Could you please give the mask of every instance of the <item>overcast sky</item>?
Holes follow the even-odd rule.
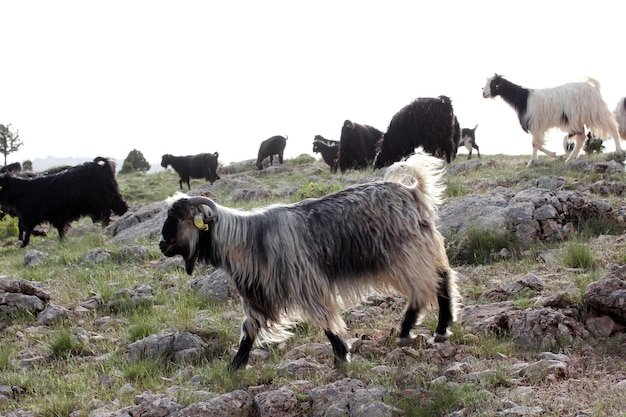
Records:
[[[311,152],[315,134],[338,140],[344,119],[373,126],[384,131],[394,113],[417,97],[450,96],[462,127],[477,127],[477,141],[483,154],[531,154],[531,138],[521,130],[514,111],[500,99],[483,99],[481,92],[487,78],[497,72],[513,82],[532,88],[550,87],[592,76],[600,82],[602,94],[611,111],[626,92],[625,73],[621,60],[623,53],[623,13],[615,1],[535,1],[513,2],[491,1],[271,1],[56,1],[1,0],[0,42],[3,60],[0,69],[0,122],[18,131],[24,144],[20,151],[9,156],[9,162],[53,156],[94,157],[99,155],[122,159],[133,149],[139,149],[150,162],[159,163],[162,153],[181,155],[219,151],[221,163],[255,158],[261,141],[276,134],[289,135],[285,158]],[[555,131],[547,147],[562,154],[561,133]],[[607,150],[615,149],[612,141],[606,143]]]

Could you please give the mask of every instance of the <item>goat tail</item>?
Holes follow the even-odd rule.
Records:
[[[399,161],[388,167],[384,175],[384,180],[402,184],[409,188],[415,189],[417,194],[420,199],[424,199],[424,203],[435,213],[436,207],[440,205],[443,199],[442,195],[445,190],[445,185],[443,181],[443,176],[445,172],[444,161],[438,158],[426,153],[419,149],[414,154],[404,161]]]
[[[594,87],[599,90],[600,88],[600,82],[595,79],[591,77],[586,77],[585,81],[590,84]]]

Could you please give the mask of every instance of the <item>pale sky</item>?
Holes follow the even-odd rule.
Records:
[[[0,68],[0,122],[19,131],[24,147],[7,158],[10,162],[54,156],[125,158],[132,149],[139,149],[151,163],[159,163],[162,154],[183,155],[219,151],[221,164],[256,158],[259,142],[273,135],[288,135],[285,158],[311,152],[315,134],[338,140],[345,118],[385,131],[393,114],[417,97],[450,96],[461,127],[477,127],[477,141],[483,154],[531,154],[531,137],[520,129],[516,114],[504,101],[481,98],[485,80],[496,72],[517,84],[531,88],[551,87],[591,76],[599,80],[603,96],[611,111],[626,91],[623,62],[623,12],[616,1],[440,1],[228,1],[56,1],[0,0],[0,42],[3,59]],[[562,154],[561,131],[554,131],[547,148]],[[607,150],[615,149],[612,141],[607,141]]]

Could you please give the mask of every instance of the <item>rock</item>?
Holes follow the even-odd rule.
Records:
[[[567,363],[561,361],[555,360],[542,359],[542,360],[533,363],[526,366],[515,372],[516,375],[523,377],[531,378],[543,376],[548,373],[550,373],[559,376],[567,376]]]
[[[262,392],[254,397],[254,402],[257,407],[259,417],[290,417],[296,415],[300,415],[302,410],[294,392],[286,387],[283,386],[276,390]]]
[[[614,315],[622,319],[626,319],[626,281],[620,277],[609,273],[597,281],[590,284],[586,287],[584,294],[584,299],[594,310],[597,314]]]
[[[88,262],[93,262],[97,263],[109,260],[113,257],[112,256],[106,249],[102,248],[96,248],[94,249],[89,251],[85,256],[85,261]]]
[[[42,263],[44,260],[48,258],[48,254],[35,250],[29,250],[26,254],[24,258],[24,265],[28,267],[33,267],[38,265]]]
[[[132,245],[128,245],[130,246],[123,247],[116,256],[116,259],[121,262],[145,261],[149,259],[149,254],[147,248],[142,246]]]
[[[198,277],[190,281],[191,288],[199,292],[208,298],[211,302],[221,302],[238,297],[237,292],[233,285],[230,277],[225,271],[218,269],[211,274]]]
[[[598,336],[607,337],[613,333],[617,326],[615,322],[608,316],[592,316],[586,319],[585,324],[588,330],[593,334]]]
[[[50,297],[50,295],[40,283],[21,280],[12,280],[7,277],[3,276],[0,279],[0,313],[11,314],[20,310],[29,311],[34,313],[38,313],[44,310]]]
[[[108,310],[115,312],[122,311],[129,308],[143,307],[152,305],[154,300],[153,291],[149,285],[143,284],[137,284],[128,289],[123,289],[116,292],[111,298],[107,305]]]
[[[72,313],[64,307],[58,306],[48,303],[44,309],[37,316],[36,324],[41,325],[50,325],[55,323],[63,319],[70,317]]]
[[[223,394],[207,401],[195,403],[176,412],[172,413],[169,417],[245,417],[251,415],[253,408],[254,400],[248,393],[243,390],[236,390],[231,392]]]

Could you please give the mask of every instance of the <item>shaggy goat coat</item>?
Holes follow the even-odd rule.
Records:
[[[378,150],[374,163],[375,168],[381,168],[392,164],[413,153],[416,148],[421,147],[429,154],[445,158],[446,162],[450,163],[455,157],[460,136],[460,130],[458,122],[454,114],[450,98],[446,96],[440,96],[435,98],[427,97],[418,98],[398,111],[391,120],[388,128],[378,146]]]
[[[617,120],[619,134],[622,140],[626,140],[626,97],[624,97],[619,100],[615,110],[616,122]]]
[[[598,82],[590,78],[587,82],[570,83],[552,88],[538,89],[526,89],[509,81],[497,74],[487,80],[483,90],[483,97],[490,98],[501,96],[517,113],[520,124],[524,131],[531,133],[533,150],[528,166],[538,159],[537,154],[538,149],[553,158],[557,158],[557,154],[545,148],[545,132],[552,128],[559,128],[567,132],[570,138],[575,141],[575,147],[565,161],[577,157],[586,140],[585,127],[599,137],[605,138],[611,137],[615,140],[616,152],[621,152],[621,145],[616,123],[601,96]]]
[[[373,291],[386,293],[398,291],[409,299],[400,334],[401,342],[409,339],[411,330],[421,313],[430,306],[439,304],[439,324],[436,331],[437,341],[448,337],[447,327],[454,321],[457,292],[454,273],[449,264],[442,236],[436,227],[437,207],[443,188],[441,184],[441,160],[418,153],[405,162],[395,164],[387,169],[384,180],[353,186],[318,199],[308,199],[291,205],[276,205],[245,212],[221,206],[204,197],[171,199],[168,216],[163,227],[160,249],[167,256],[182,255],[185,260],[187,273],[191,274],[197,261],[203,261],[225,270],[231,277],[242,299],[245,316],[240,347],[230,367],[236,369],[247,363],[249,351],[255,339],[278,341],[290,336],[288,329],[301,318],[307,318],[323,329],[331,342],[337,360],[346,361],[348,356],[347,346],[339,335],[345,333],[345,324],[339,313],[340,306],[357,303]]]

